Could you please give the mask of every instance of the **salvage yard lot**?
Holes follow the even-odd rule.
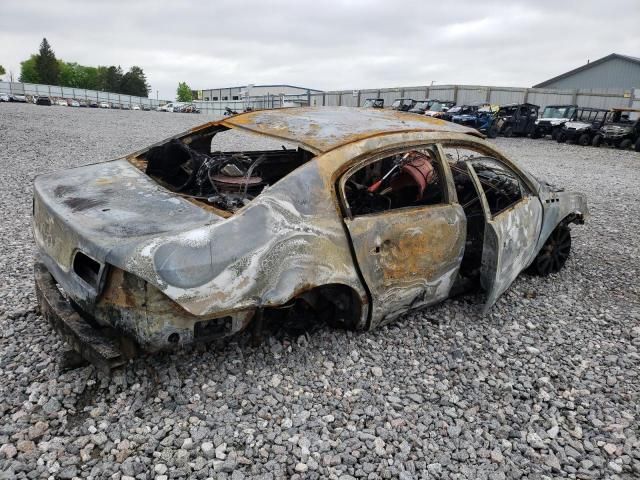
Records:
[[[534,174],[566,189],[587,193],[592,216],[585,226],[573,226],[573,252],[562,272],[547,278],[521,276],[484,318],[477,297],[463,297],[405,316],[389,326],[365,334],[322,328],[308,335],[292,336],[290,331],[272,331],[260,346],[254,347],[244,334],[225,347],[202,348],[137,360],[109,378],[94,373],[92,366],[60,375],[55,368],[62,343],[37,313],[32,275],[31,184],[37,174],[118,157],[208,120],[207,116],[1,104],[0,109],[0,207],[2,211],[0,263],[0,446],[0,471],[19,478],[34,470],[42,476],[111,478],[112,474],[204,478],[268,478],[341,478],[518,478],[522,477],[637,478],[640,474],[640,202],[640,153],[560,144],[550,140],[498,139],[493,142]],[[224,147],[255,149],[232,135]]]

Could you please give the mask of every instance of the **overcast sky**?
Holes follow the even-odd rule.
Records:
[[[0,64],[19,75],[20,62],[36,52],[43,36],[48,39],[58,58],[87,65],[121,65],[125,70],[134,65],[142,66],[153,89],[153,97],[158,89],[160,98],[173,99],[178,81],[185,81],[194,89],[254,84],[290,84],[325,90],[368,88],[452,83],[527,87],[613,52],[640,57],[640,0],[458,0],[284,1],[256,0],[247,1],[105,0],[100,1],[46,0],[3,1],[0,5]]]

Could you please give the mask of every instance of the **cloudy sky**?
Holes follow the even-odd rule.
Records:
[[[18,76],[21,61],[37,51],[41,39],[46,36],[59,58],[88,65],[120,64],[125,70],[133,65],[142,66],[155,93],[157,89],[161,98],[174,98],[178,81],[185,81],[194,89],[254,84],[284,83],[326,90],[456,83],[482,85],[529,86],[613,52],[640,57],[640,0],[451,0],[447,1],[357,0],[288,1],[254,0],[245,1],[91,0],[9,0],[0,5],[0,64]]]

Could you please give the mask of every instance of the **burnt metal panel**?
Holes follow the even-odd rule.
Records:
[[[433,304],[447,297],[455,279],[461,263],[466,233],[466,218],[460,205],[437,205],[415,208],[406,208],[361,216],[345,220],[360,269],[372,296],[371,327],[390,321],[410,309]]]
[[[342,145],[372,136],[397,132],[412,131],[465,133],[477,136],[483,136],[475,130],[442,120],[420,115],[411,115],[387,109],[365,109],[345,107],[317,107],[313,108],[294,108],[256,111],[238,115],[222,121],[222,125],[243,129],[297,143],[315,153],[326,152]]]

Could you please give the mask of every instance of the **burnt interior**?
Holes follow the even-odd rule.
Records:
[[[352,174],[345,183],[345,196],[352,215],[357,216],[382,212],[395,209],[425,205],[435,205],[445,202],[445,192],[441,167],[432,153],[426,150],[412,150],[412,151],[389,156],[375,162],[367,164]]]
[[[216,132],[193,138],[173,139],[164,144],[152,148],[140,158],[146,161],[146,173],[168,189],[182,195],[203,201],[219,209],[234,212],[250,202],[266,187],[273,184],[314,157],[307,150],[282,147],[273,150],[219,151],[211,152],[211,139]]]

